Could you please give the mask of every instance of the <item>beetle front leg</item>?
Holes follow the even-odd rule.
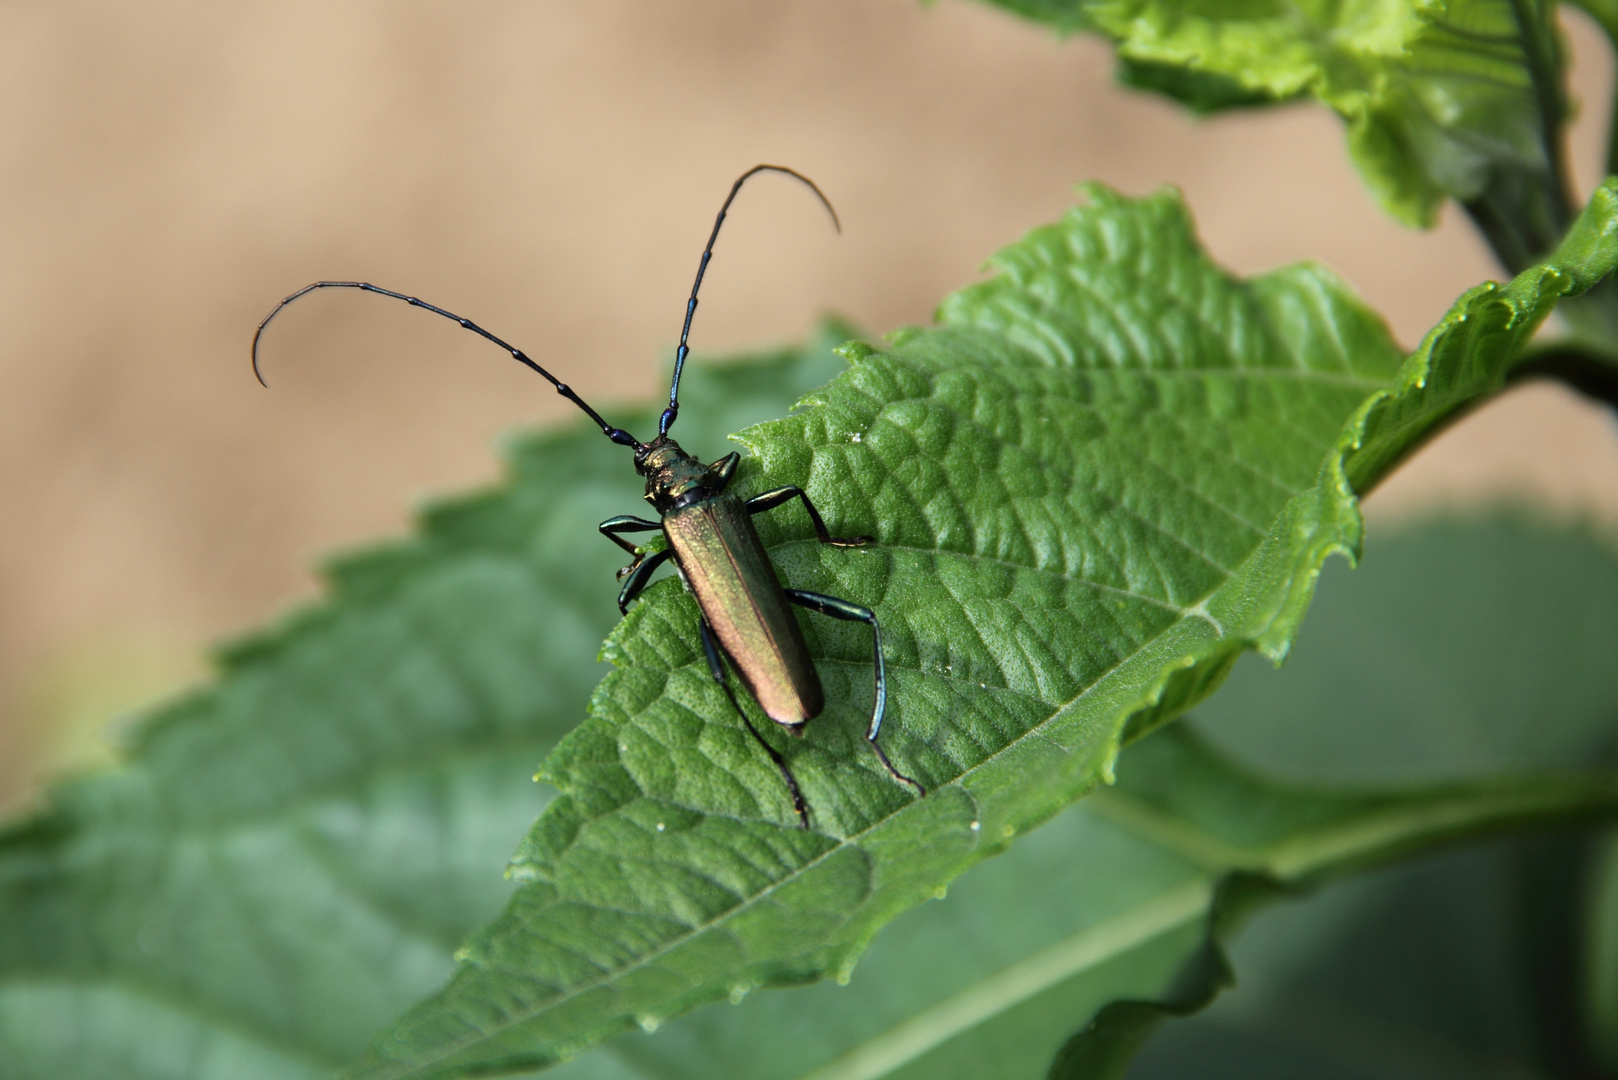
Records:
[[[728,680],[720,654],[720,648],[706,619],[699,619],[701,639],[711,674],[724,691],[730,702],[754,739],[776,766],[786,785],[801,827],[806,830],[810,827],[807,804],[796,780],[785,760],[762,736],[738,701]]]
[[[746,501],[745,508],[750,515],[773,509],[795,498],[801,500],[809,516],[821,543],[841,547],[852,547],[863,546],[874,542],[872,536],[859,536],[851,538],[832,537],[821,516],[805,492],[797,485],[788,485],[753,497]]]
[[[880,625],[873,611],[849,601],[822,594],[787,588],[784,592],[791,601],[823,615],[843,620],[864,622],[871,627],[873,634],[875,700],[866,738],[869,744],[885,768],[893,778],[915,789],[924,798],[927,790],[921,783],[899,772],[890,761],[878,742],[878,737],[885,714],[886,698],[885,662],[882,654]]]
[[[643,550],[623,539],[619,534],[626,533],[636,533],[661,530],[661,523],[650,521],[631,515],[620,515],[608,519],[597,526],[600,532],[631,555],[634,561],[617,572],[617,579],[622,580],[636,571],[647,557]]]

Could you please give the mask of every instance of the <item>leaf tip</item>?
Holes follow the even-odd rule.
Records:
[[[864,362],[881,351],[868,343],[854,338],[845,342],[832,351],[845,359],[852,365]],[[885,336],[890,340],[907,331],[921,332],[919,328],[913,327],[903,327]]]

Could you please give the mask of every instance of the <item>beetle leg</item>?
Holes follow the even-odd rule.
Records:
[[[699,619],[701,639],[710,670],[715,680],[721,687],[754,739],[774,763],[787,787],[802,829],[810,828],[807,805],[795,778],[784,759],[762,736],[739,703],[727,678],[720,652],[720,648],[706,619]]]
[[[627,607],[644,589],[655,570],[673,554],[668,548],[643,556],[637,556],[636,562],[628,568],[627,578],[619,594],[618,603],[622,615],[627,613]]]
[[[819,513],[803,490],[795,485],[788,485],[756,496],[746,501],[745,508],[750,515],[773,509],[796,498],[801,500],[809,516],[821,543],[841,547],[863,546],[874,542],[871,536],[859,536],[851,538],[832,537]]]
[[[607,519],[598,526],[599,531],[610,540],[622,548],[633,557],[633,561],[617,573],[619,581],[635,572],[647,556],[641,549],[625,540],[618,534],[657,531],[661,529],[661,523],[650,521],[631,515],[620,515]]]
[[[797,589],[785,589],[786,596],[793,602],[823,615],[843,620],[864,622],[871,627],[873,634],[875,701],[866,739],[885,768],[893,778],[913,788],[924,797],[927,791],[921,783],[899,772],[893,765],[878,743],[878,737],[885,713],[886,695],[885,661],[882,654],[880,625],[873,611],[843,599]]]

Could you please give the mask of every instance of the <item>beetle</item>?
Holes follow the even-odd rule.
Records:
[[[580,408],[613,443],[632,448],[636,472],[646,480],[645,497],[658,513],[658,521],[622,514],[600,523],[599,531],[633,558],[619,573],[618,605],[622,615],[646,587],[653,573],[670,558],[699,608],[698,626],[707,666],[750,734],[776,767],[786,787],[801,828],[810,828],[808,804],[786,760],[762,735],[739,701],[725,671],[727,659],[766,716],[795,737],[824,710],[824,691],[791,606],[796,605],[835,619],[865,623],[873,633],[874,702],[865,738],[889,776],[925,797],[924,785],[895,768],[878,741],[886,709],[887,690],[880,624],[873,610],[844,599],[783,586],[750,517],[798,500],[807,513],[820,543],[838,547],[860,547],[873,543],[872,536],[833,537],[807,493],[795,485],[781,486],[744,500],[728,490],[741,456],[735,451],[708,465],[682,448],[668,434],[678,415],[680,383],[699,292],[719,233],[734,198],[749,179],[760,172],[779,172],[806,184],[827,210],[840,234],[840,223],[830,202],[811,179],[786,166],[760,164],[744,172],[733,184],[720,209],[702,255],[688,300],[675,361],[668,404],[661,414],[656,437],[645,444],[608,422],[575,392],[523,352],[472,321],[413,296],[358,281],[318,281],[289,294],[259,323],[250,348],[254,375],[266,386],[257,359],[264,328],[287,306],[313,290],[346,287],[393,298],[451,320],[506,350],[512,357],[550,382],[558,393]],[[625,535],[659,531],[665,536],[666,546],[651,553],[625,539]]]

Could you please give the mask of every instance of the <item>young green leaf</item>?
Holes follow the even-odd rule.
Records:
[[[1116,43],[1124,82],[1171,96],[1199,112],[1313,96],[1345,118],[1351,156],[1386,211],[1407,224],[1431,225],[1446,197],[1465,203],[1513,272],[1551,249],[1570,221],[1559,132],[1570,111],[1561,91],[1562,59],[1549,4],[1503,0],[1380,0],[1364,3],[1225,4],[1188,0],[989,0],[1063,32],[1092,29]]]
[[[635,1025],[650,1027],[741,986],[780,985],[847,973],[880,926],[1105,779],[1121,743],[1171,719],[1213,689],[1246,648],[1284,656],[1327,554],[1357,552],[1361,528],[1353,490],[1373,482],[1446,418],[1500,385],[1512,355],[1560,298],[1590,287],[1618,259],[1614,190],[1604,188],[1562,251],[1509,284],[1470,291],[1403,367],[1381,324],[1322,269],[1297,266],[1241,283],[1222,272],[1198,249],[1179,198],[1166,192],[1135,201],[1092,186],[1090,203],[997,256],[998,276],[945,301],[938,330],[902,332],[886,350],[850,345],[851,370],[808,401],[812,408],[741,435],[753,455],[737,479],[743,491],[791,481],[807,488],[836,532],[876,534],[874,549],[823,549],[791,514],[760,528],[785,581],[873,606],[882,618],[892,695],[883,740],[895,762],[932,792],[920,801],[888,777],[860,738],[869,707],[869,638],[854,627],[808,624],[832,705],[801,740],[776,739],[808,796],[814,829],[798,830],[786,791],[706,671],[690,600],[671,582],[651,589],[607,642],[615,668],[592,700],[592,716],[549,757],[543,774],[561,789],[512,863],[524,885],[502,917],[470,940],[451,986],[406,1017],[372,1052],[361,1076],[441,1076],[543,1067]]]
[[[160,711],[138,728],[121,769],[56,788],[49,812],[0,836],[0,1075],[9,1080],[72,1080],[116,1076],[148,1080],[288,1080],[325,1075],[357,1054],[388,1019],[444,982],[463,936],[498,912],[512,890],[499,869],[547,796],[531,779],[536,762],[579,718],[604,666],[593,660],[615,616],[613,574],[624,555],[594,532],[594,523],[639,504],[642,487],[623,449],[580,426],[518,444],[506,487],[428,510],[419,538],[346,559],[331,570],[331,600],[227,651],[218,685]],[[723,369],[692,367],[684,425],[717,434],[786,411],[793,399],[844,366],[829,350],[849,333],[831,326],[818,346]]]

